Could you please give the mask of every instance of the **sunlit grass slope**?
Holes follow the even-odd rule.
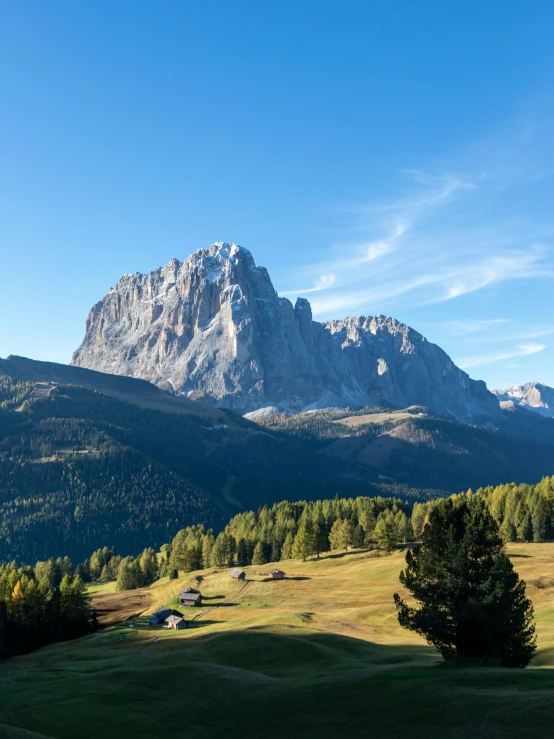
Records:
[[[444,667],[438,664],[437,653],[416,636],[401,630],[396,621],[392,600],[403,561],[402,551],[389,556],[366,552],[329,554],[320,561],[278,563],[288,576],[284,581],[268,581],[265,574],[271,566],[247,567],[248,587],[240,597],[193,621],[186,631],[176,632],[147,627],[147,613],[132,621],[136,628],[121,624],[75,642],[50,646],[31,655],[10,660],[0,666],[0,724],[10,724],[60,739],[142,737],[179,733],[192,737],[428,737],[431,731],[442,737],[552,737],[551,709],[554,671],[543,669],[511,670]],[[554,667],[554,544],[511,545],[509,550],[535,604],[539,647],[534,667]],[[243,585],[231,580],[228,571],[211,569],[171,581],[164,579],[152,586],[149,612],[160,603],[175,605],[179,589],[186,585],[199,586],[205,598],[201,609],[184,609],[189,619],[236,594]]]

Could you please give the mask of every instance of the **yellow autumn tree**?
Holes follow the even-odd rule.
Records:
[[[20,581],[18,580],[12,592],[12,601],[16,606],[20,602],[23,596],[23,591],[22,586]]]

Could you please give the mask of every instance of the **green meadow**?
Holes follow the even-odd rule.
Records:
[[[507,548],[534,602],[539,648],[531,667],[525,670],[444,667],[437,653],[416,635],[399,628],[391,600],[405,556],[400,550],[390,555],[364,551],[326,554],[321,560],[279,562],[288,578],[270,582],[266,575],[271,565],[247,567],[248,588],[236,599],[224,604],[242,588],[225,570],[205,569],[172,581],[160,580],[150,588],[151,603],[141,615],[76,641],[54,645],[0,664],[0,737],[54,737],[58,739],[145,737],[181,734],[191,737],[415,737],[500,737],[551,737],[554,667],[554,544],[512,544]],[[148,613],[161,603],[176,606],[176,594],[185,585],[199,587],[205,597],[201,608],[185,610],[189,629],[178,632],[147,626]]]

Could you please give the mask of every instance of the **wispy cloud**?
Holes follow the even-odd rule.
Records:
[[[462,359],[459,364],[463,369],[467,369],[487,364],[498,362],[503,362],[518,357],[533,355],[546,349],[546,345],[534,343],[518,345],[513,351],[493,353],[489,354],[479,355]]]
[[[339,208],[337,216],[342,221],[345,234],[359,233],[363,238],[339,240],[331,250],[329,258],[295,269],[294,284],[289,276],[284,295],[318,294],[312,305],[315,316],[321,318],[339,317],[347,313],[377,313],[399,308],[411,308],[458,300],[466,295],[509,282],[535,280],[554,277],[554,219],[529,219],[498,207],[498,191],[503,187],[515,187],[532,180],[532,166],[523,153],[516,155],[514,151],[529,144],[529,136],[517,136],[508,144],[505,138],[471,150],[467,158],[456,156],[457,162],[428,169],[406,169],[401,174],[402,197],[372,201]],[[550,170],[542,166],[540,176],[545,178]]]

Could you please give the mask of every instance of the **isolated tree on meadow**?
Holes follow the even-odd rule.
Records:
[[[394,597],[400,625],[418,633],[439,650],[446,660],[524,668],[528,664],[536,648],[532,603],[525,596],[525,583],[520,580],[504,550],[496,522],[479,495],[469,500],[440,502],[430,514],[428,526],[424,527],[421,546],[407,552],[405,570],[400,573],[400,582],[419,603],[418,607],[409,606],[397,593]]]

